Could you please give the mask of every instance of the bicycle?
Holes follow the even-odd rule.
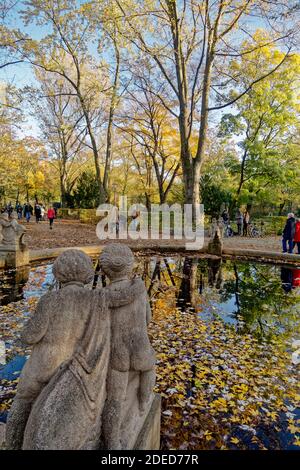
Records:
[[[227,237],[232,237],[234,236],[234,232],[230,225],[229,221],[227,224],[224,224],[224,229],[223,234],[224,232],[224,237],[229,238]]]
[[[255,223],[250,223],[248,226],[248,236],[252,238],[262,237],[262,233],[258,228]]]

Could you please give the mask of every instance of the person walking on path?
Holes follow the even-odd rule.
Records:
[[[287,217],[288,217],[283,231],[282,245],[283,253],[287,253],[287,242],[288,244],[288,251],[289,253],[293,253],[294,244],[295,228],[295,218],[293,213],[289,213]]]
[[[294,239],[293,248],[297,245],[298,254],[300,254],[300,221],[299,217],[296,221],[295,226],[295,230]]]
[[[36,223],[38,223],[40,221],[41,217],[41,207],[39,203],[36,203],[35,206],[35,211]]]
[[[44,205],[41,205],[41,221],[44,221],[45,219],[45,209]]]
[[[32,212],[32,206],[28,203],[27,202],[24,206],[24,215],[26,219],[27,223],[31,222],[30,221],[31,216]]]
[[[10,201],[8,205],[7,203],[6,210],[9,216],[11,216],[11,215],[13,211],[13,207],[11,202]]]
[[[22,215],[23,209],[21,205],[21,204],[18,203],[16,207],[16,211],[18,216],[18,220],[21,220],[22,219]]]
[[[47,213],[48,221],[49,219],[50,229],[54,228],[53,227],[53,224],[55,216],[55,211],[53,207],[52,206],[48,209]]]
[[[242,235],[243,219],[243,215],[240,209],[238,209],[236,215],[236,220],[238,231],[238,235]]]
[[[229,214],[227,209],[224,209],[221,215],[221,216],[223,220],[224,225],[226,226],[229,222]]]
[[[244,214],[243,221],[243,236],[247,236],[248,234],[248,227],[250,219],[250,215],[247,209]]]

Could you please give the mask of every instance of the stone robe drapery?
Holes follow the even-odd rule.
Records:
[[[81,449],[94,449],[98,447],[101,433],[101,416],[106,397],[106,380],[110,354],[110,318],[105,299],[105,294],[100,291],[89,292],[92,297],[90,314],[86,329],[76,351],[70,360],[62,364],[34,403],[24,433],[23,449],[62,449],[66,450]]]

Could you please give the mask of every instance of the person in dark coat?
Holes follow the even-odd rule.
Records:
[[[228,210],[226,209],[224,209],[221,216],[223,220],[224,225],[227,225],[229,221],[229,217]]]
[[[289,213],[288,216],[283,232],[282,244],[283,252],[283,253],[287,253],[287,242],[288,244],[288,251],[289,253],[293,253],[294,244],[295,226],[295,218],[293,213]]]
[[[26,219],[27,223],[31,222],[30,221],[30,220],[32,213],[33,209],[30,203],[27,202],[24,206],[24,216]]]
[[[6,213],[7,212],[10,217],[13,211],[13,207],[10,201],[8,205],[7,203],[6,209]]]
[[[36,203],[35,206],[35,212],[36,222],[38,223],[40,221],[41,217],[41,207],[39,203]]]
[[[18,216],[18,220],[21,220],[22,218],[23,208],[21,204],[19,202],[16,206],[16,211]]]

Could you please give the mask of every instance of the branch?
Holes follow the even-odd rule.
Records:
[[[263,44],[260,44],[246,51],[238,53],[229,53],[216,52],[215,54],[216,56],[233,57],[241,57],[256,51],[262,48],[266,47],[279,41],[288,37],[292,34],[290,31],[289,33],[283,36],[281,36],[277,38],[267,42]]]
[[[23,60],[17,60],[9,62],[8,62],[4,64],[0,65],[0,69],[1,69],[10,65],[12,65],[23,62]]]
[[[247,0],[243,7],[241,8],[239,12],[235,17],[227,28],[221,33],[220,32],[219,38],[221,38],[228,34],[234,27],[237,22],[238,22],[240,18],[243,14],[247,8],[248,6],[253,0]]]
[[[271,71],[255,80],[240,94],[235,98],[229,102],[223,105],[208,108],[208,111],[219,110],[217,109],[222,109],[233,104],[246,94],[252,89],[255,84],[263,80],[272,74],[277,70],[279,69],[279,68],[289,56],[290,58],[289,53],[291,49],[290,47],[288,51],[286,54],[279,64],[273,69]]]
[[[157,55],[150,50],[145,41],[143,37],[139,31],[137,31],[128,20],[128,18],[122,6],[118,0],[116,0],[116,2],[123,15],[129,26],[137,36],[143,46],[144,50],[145,51],[150,54],[153,59],[154,59],[164,76],[178,98],[179,94],[178,91],[172,81],[165,69],[163,65]],[[138,48],[143,50],[142,48],[138,46],[136,42],[131,38],[128,38],[131,42],[135,44]]]

